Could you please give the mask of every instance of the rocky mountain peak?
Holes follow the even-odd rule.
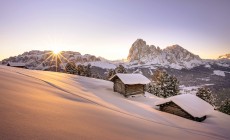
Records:
[[[217,58],[219,59],[230,59],[230,52],[229,54],[221,55]]]
[[[171,58],[169,59],[174,59],[186,61],[196,60],[200,60],[201,62],[201,58],[197,55],[195,55],[182,47],[178,45],[174,45],[170,46],[164,49],[163,51],[167,53],[169,56],[173,56],[175,58]]]
[[[146,42],[142,39],[137,39],[132,45],[129,51],[129,53],[128,58],[127,56],[128,61],[139,60],[145,57],[146,57],[151,54],[156,53],[156,54],[162,51],[161,50],[159,47],[157,49],[154,45],[150,45],[150,46],[146,44]]]
[[[155,47],[154,45],[147,45],[147,43],[142,39],[137,39],[132,45],[129,51],[128,57],[127,58],[129,62],[135,62],[148,63],[157,64],[163,66],[171,67],[176,68],[190,68],[201,64],[202,62],[200,61],[202,61],[198,55],[195,55],[182,47],[178,45],[173,45],[168,47],[164,49],[160,49],[159,47]]]
[[[176,50],[186,50],[184,48],[177,44],[171,46],[169,46],[165,49]]]

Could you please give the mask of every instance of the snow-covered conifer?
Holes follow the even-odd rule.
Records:
[[[212,93],[210,89],[206,87],[200,87],[202,88],[198,88],[198,93],[197,91],[196,96],[200,97],[202,99],[210,104],[214,106],[215,104],[216,99],[215,98]]]
[[[123,65],[119,65],[115,70],[116,73],[127,73],[127,71]]]
[[[222,102],[219,108],[218,109],[219,111],[227,114],[230,115],[230,99],[228,98],[223,101]]]
[[[179,94],[179,82],[175,76],[173,76],[169,75],[166,71],[158,69],[157,69],[154,74],[152,78],[152,80],[153,80],[149,86],[149,92],[159,97],[167,98],[168,97],[174,96]]]
[[[76,74],[77,72],[77,71],[75,63],[69,62],[68,62],[65,67],[65,71],[68,73],[72,74]]]
[[[107,78],[106,79],[108,80],[117,73],[115,71],[114,69],[109,69],[107,72],[107,77],[106,75]]]

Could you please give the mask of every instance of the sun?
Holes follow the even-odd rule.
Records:
[[[54,49],[53,52],[53,54],[57,55],[61,53],[61,50],[57,49]]]

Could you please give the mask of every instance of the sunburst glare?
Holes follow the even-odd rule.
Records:
[[[54,49],[53,52],[53,54],[57,55],[61,53],[61,51],[57,49]]]

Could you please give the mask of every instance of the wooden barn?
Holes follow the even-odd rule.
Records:
[[[27,69],[26,65],[24,64],[26,63],[22,63],[12,62],[8,62],[7,65],[8,66],[20,68],[24,68]]]
[[[155,103],[156,106],[159,106],[159,109],[162,111],[169,113],[186,118],[192,120],[200,122],[206,119],[206,114],[207,116],[208,112],[214,109],[213,106],[196,96],[191,94],[183,94],[175,96],[160,100]]]
[[[122,94],[126,97],[131,96],[129,95],[144,94],[145,90],[145,85],[151,82],[150,81],[150,80],[141,74],[122,74],[121,73],[114,75],[111,79],[110,77],[110,81],[113,81],[114,85],[113,87],[114,91],[114,92],[118,92]]]

